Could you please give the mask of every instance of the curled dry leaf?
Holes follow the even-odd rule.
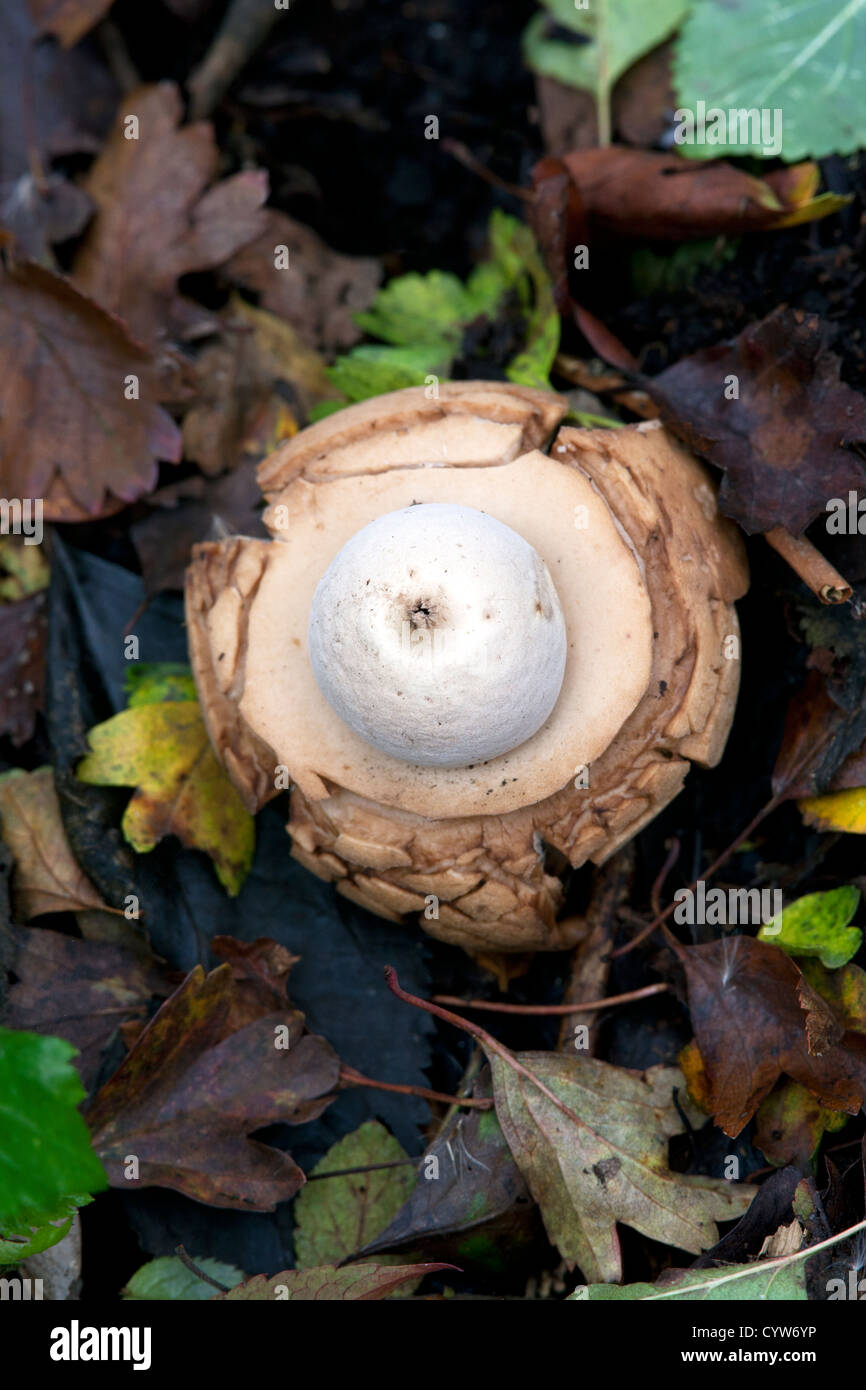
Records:
[[[122,1022],[144,1018],[152,996],[167,994],[166,976],[153,958],[148,959],[121,945],[82,940],[43,928],[12,928],[17,950],[11,969],[17,980],[10,990],[4,1021],[8,1027],[64,1038],[80,1051],[74,1063],[86,1087],[91,1085],[99,1072],[102,1051]]]
[[[304,1181],[304,1174],[289,1155],[246,1136],[270,1123],[301,1123],[315,1118],[330,1104],[339,1076],[339,1058],[323,1037],[299,1033],[298,1013],[284,1007],[230,1032],[235,987],[231,967],[226,963],[207,975],[197,966],[145,1028],[122,1065],[99,1092],[86,1113],[94,1144],[113,1185],[128,1189],[130,1185],[168,1187],[213,1206],[266,1212],[293,1196]],[[132,1183],[124,1172],[128,1154],[138,1156],[138,1178]],[[287,1035],[288,1047],[275,1045]]]
[[[840,361],[827,347],[828,326],[816,316],[781,307],[733,339],[684,358],[646,384],[668,425],[684,442],[725,472],[719,495],[719,507],[751,534],[781,526],[798,535],[825,510],[828,497],[847,497],[848,490],[866,486],[866,463],[848,446],[866,440],[866,397],[839,380]],[[729,399],[723,389],[732,376],[738,382],[738,396]]]
[[[0,417],[0,489],[5,497],[44,499],[44,519],[63,521],[93,519],[136,499],[155,487],[159,460],[178,462],[181,455],[180,432],[159,402],[162,391],[151,356],[128,336],[125,327],[68,281],[30,262],[16,261],[0,266],[0,361],[4,402]],[[124,387],[136,383],[134,397]]]
[[[591,232],[612,234],[629,239],[645,238],[675,241],[771,229],[817,219],[839,210],[849,200],[832,195],[815,195],[820,172],[815,164],[805,164],[787,172],[784,180],[757,178],[723,161],[703,165],[672,154],[619,147],[574,150],[561,158],[577,188]]]
[[[855,1114],[866,1099],[866,1036],[852,1030],[804,977],[792,960],[776,947],[741,935],[701,946],[681,948],[681,958],[686,971],[692,1023],[709,1080],[709,1104],[716,1123],[730,1136],[737,1136],[783,1073],[801,1084],[826,1107]]]
[[[124,320],[136,336],[148,344],[167,334],[190,336],[213,330],[213,316],[178,294],[177,281],[184,274],[216,268],[263,231],[264,215],[260,209],[267,195],[267,177],[263,171],[245,171],[214,184],[220,161],[212,126],[205,121],[181,128],[182,102],[175,84],[165,82],[138,89],[126,97],[106,146],[89,173],[85,188],[96,205],[97,215],[75,260],[74,278],[97,301]],[[130,117],[138,121],[138,138],[128,138]]]
[[[62,820],[51,767],[42,767],[31,773],[14,769],[0,776],[0,822],[4,839],[15,857],[15,871],[13,883],[15,916],[24,921],[43,914],[91,908],[105,908],[104,900],[79,867],[69,846]]]

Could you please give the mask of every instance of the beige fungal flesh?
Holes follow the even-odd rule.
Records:
[[[290,832],[295,856],[354,900],[393,921],[418,912],[427,931],[471,949],[557,949],[573,940],[574,926],[555,923],[561,882],[546,866],[546,846],[570,863],[601,862],[677,794],[691,759],[711,766],[722,755],[739,684],[735,599],[746,590],[747,577],[739,535],[716,511],[714,491],[703,468],[656,423],[602,431],[559,428],[566,405],[555,395],[499,383],[455,383],[442,386],[435,402],[415,388],[345,409],[294,437],[259,467],[272,542],[234,538],[197,547],[188,575],[187,614],[193,667],[213,744],[248,804],[256,808],[278,792],[278,769],[285,768],[292,780]],[[415,504],[471,509],[518,533],[545,565],[565,618],[565,673],[551,712],[534,734],[497,756],[454,767],[411,761],[375,746],[342,719],[317,684],[307,641],[315,590],[348,542],[367,525]]]

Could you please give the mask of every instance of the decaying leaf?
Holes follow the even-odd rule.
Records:
[[[783,1073],[801,1084],[828,1108],[856,1114],[866,1098],[866,1037],[844,1026],[783,950],[745,936],[733,936],[707,945],[681,948],[681,956],[686,971],[692,1024],[710,1082],[710,1101],[715,1122],[732,1138],[739,1133]]]
[[[165,835],[174,834],[187,846],[209,853],[219,878],[230,895],[237,895],[252,863],[255,837],[254,822],[214,755],[198,702],[171,700],[128,708],[89,732],[90,752],[78,766],[78,778],[96,785],[136,786],[121,823],[126,839],[139,854],[151,850]]]
[[[303,1270],[285,1270],[269,1279],[261,1274],[218,1297],[227,1301],[281,1301],[294,1299],[312,1301],[369,1301],[383,1299],[403,1284],[442,1270],[453,1269],[451,1265],[434,1263],[401,1265],[385,1265],[370,1263],[351,1265],[341,1269],[329,1265]]]
[[[16,747],[28,742],[34,731],[37,713],[42,707],[44,688],[44,651],[47,623],[44,593],[38,592],[9,603],[0,603],[0,734],[8,734]]]
[[[413,1166],[409,1162],[404,1166],[382,1167],[375,1170],[309,1182],[298,1195],[293,1209],[295,1262],[299,1269],[308,1269],[328,1263],[336,1264],[362,1250],[379,1235],[402,1205],[415,1185]],[[407,1157],[404,1149],[380,1122],[371,1120],[333,1145],[308,1176],[319,1176],[335,1170],[399,1162]]]
[[[27,261],[8,262],[0,268],[0,364],[4,404],[0,416],[0,489],[7,498],[43,498],[45,519],[68,521],[95,517],[136,499],[156,486],[159,459],[177,463],[181,455],[180,432],[158,401],[162,391],[151,356],[128,336],[124,326],[65,279]]]
[[[830,792],[823,796],[803,799],[799,803],[805,822],[821,831],[838,831],[854,834],[866,834],[866,786]]]
[[[780,1167],[789,1164],[798,1164],[802,1169],[807,1169],[825,1132],[836,1132],[847,1123],[848,1115],[824,1107],[805,1087],[794,1081],[787,1081],[775,1088],[759,1107],[756,1117],[754,1141],[770,1163]]]
[[[339,1073],[339,1059],[323,1037],[299,1033],[298,1014],[283,1007],[230,1033],[234,986],[231,967],[226,963],[207,975],[197,966],[151,1020],[121,1065],[86,1110],[94,1145],[113,1184],[128,1190],[130,1185],[168,1187],[214,1206],[267,1212],[294,1195],[305,1176],[289,1155],[246,1136],[270,1123],[302,1123],[316,1117],[331,1102]],[[138,1177],[130,1183],[126,1155],[136,1155]]]
[[[768,230],[814,220],[837,212],[849,200],[830,194],[816,194],[821,171],[812,163],[786,171],[784,180],[771,175],[761,179],[721,160],[705,166],[672,154],[622,147],[574,150],[562,156],[562,163],[576,186],[590,233],[613,235],[626,239],[684,240]],[[535,191],[550,172],[544,160],[534,171]]]
[[[674,1091],[685,1091],[683,1076],[676,1068],[656,1067],[639,1074],[594,1059],[539,1052],[517,1054],[518,1061],[538,1078],[579,1118],[577,1126],[532,1080],[518,1073],[495,1053],[490,1053],[497,1116],[516,1160],[540,1209],[549,1236],[565,1260],[576,1263],[588,1281],[619,1281],[623,1275],[616,1223],[627,1224],[654,1239],[697,1254],[717,1240],[716,1220],[732,1219],[744,1212],[754,1194],[751,1188],[721,1180],[672,1172],[667,1165],[667,1141],[685,1126],[674,1104]]]
[[[18,981],[10,988],[4,1022],[10,1027],[64,1038],[79,1051],[74,1063],[86,1086],[90,1086],[99,1072],[102,1051],[122,1022],[145,1018],[152,996],[168,993],[165,974],[154,958],[147,959],[120,945],[83,940],[46,929],[12,928],[17,951],[10,968]]]
[[[827,327],[817,316],[782,308],[744,330],[738,337],[686,357],[647,383],[669,427],[697,452],[724,471],[719,497],[720,507],[750,534],[781,526],[798,535],[825,510],[827,499],[866,485],[866,462],[849,446],[866,439],[866,397],[839,381],[840,360],[827,348]],[[737,396],[728,398],[724,387],[733,379],[737,384]]]
[[[106,907],[103,899],[78,866],[69,846],[62,820],[51,767],[42,767],[30,774],[16,768],[0,776],[0,823],[4,839],[15,857],[14,894],[15,916],[24,921],[48,913]]]
[[[185,338],[213,330],[213,316],[177,293],[177,279],[190,272],[215,269],[262,232],[265,222],[261,207],[267,195],[267,178],[263,171],[244,171],[214,184],[220,160],[212,126],[204,121],[180,128],[183,102],[173,83],[163,82],[125,95],[114,129],[86,181],[86,189],[98,211],[73,265],[76,282],[93,298],[124,321],[136,337],[147,344],[171,333]],[[129,138],[130,118],[137,120],[137,138]]]

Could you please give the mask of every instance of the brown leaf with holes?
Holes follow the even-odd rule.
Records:
[[[0,735],[8,735],[15,746],[25,744],[34,732],[37,711],[42,707],[44,687],[44,650],[47,625],[44,593],[35,593],[11,603],[0,604]]]
[[[290,323],[307,345],[326,353],[349,347],[361,337],[361,331],[354,323],[353,314],[370,307],[381,278],[381,265],[376,259],[346,256],[333,251],[311,230],[279,211],[267,210],[265,231],[230,260],[225,271],[234,282],[259,294],[261,306]],[[288,250],[288,268],[279,268],[275,260],[279,246]]]
[[[181,455],[180,433],[168,413],[158,404],[162,390],[151,355],[129,337],[124,326],[65,279],[25,260],[0,266],[0,492],[4,497],[44,499],[44,520],[77,521],[105,515],[151,491],[157,481],[159,460],[178,462]]]
[[[866,397],[839,380],[840,360],[827,347],[828,326],[816,316],[781,307],[734,338],[684,358],[646,384],[661,408],[663,419],[682,440],[724,472],[719,499],[721,509],[751,534],[781,525],[797,535],[826,510],[827,498],[847,496],[848,490],[866,486],[866,463],[850,446],[866,440]],[[739,397],[729,400],[724,389],[730,376],[737,378]]]
[[[180,128],[183,107],[176,85],[166,82],[139,88],[125,97],[105,148],[91,169],[84,186],[98,211],[74,263],[74,278],[94,299],[124,320],[137,337],[148,344],[167,336],[191,337],[215,330],[214,316],[178,293],[177,280],[188,273],[215,269],[260,233],[266,221],[261,209],[267,195],[267,177],[264,171],[244,171],[214,184],[220,160],[212,126],[206,121]],[[125,137],[130,116],[138,119],[138,139]]]
[[[680,956],[686,971],[692,1024],[710,1084],[710,1106],[716,1123],[732,1138],[740,1132],[783,1073],[804,1086],[826,1107],[855,1114],[866,1099],[866,1035],[839,1027],[830,1007],[808,984],[795,964],[779,947],[740,935],[700,946],[681,948]]]
[[[96,1096],[86,1113],[94,1145],[114,1187],[166,1186],[209,1205],[248,1211],[269,1211],[292,1196],[306,1179],[289,1154],[247,1137],[251,1132],[273,1123],[300,1124],[317,1117],[333,1100],[340,1069],[339,1058],[324,1038],[309,1033],[298,1035],[300,1015],[284,1007],[230,1031],[239,1006],[232,967],[227,962],[206,976],[198,965],[144,1029],[121,1066]],[[139,1179],[130,1182],[123,1171],[129,1153],[138,1157]],[[289,1047],[278,1045],[288,1029]]]
[[[80,1051],[74,1062],[86,1087],[90,1088],[99,1071],[103,1050],[124,1021],[145,1018],[152,996],[169,993],[166,977],[155,958],[146,958],[123,945],[83,940],[42,928],[12,928],[17,953],[10,968],[18,981],[11,986],[3,1019],[5,1026],[64,1038]]]
[[[100,894],[78,866],[67,841],[51,768],[43,766],[30,774],[16,768],[0,776],[0,823],[4,840],[14,855],[13,897],[16,917],[25,920],[47,913],[106,907]]]

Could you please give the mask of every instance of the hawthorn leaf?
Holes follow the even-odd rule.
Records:
[[[125,1301],[204,1301],[214,1299],[215,1288],[201,1279],[176,1256],[162,1256],[151,1260],[136,1270],[120,1294]],[[246,1277],[243,1271],[230,1264],[214,1258],[193,1256],[193,1261],[199,1269],[229,1289],[243,1282]]]
[[[362,1250],[380,1234],[399,1210],[415,1186],[415,1177],[412,1163],[399,1167],[384,1167],[377,1170],[321,1180],[306,1185],[297,1196],[293,1210],[295,1263],[299,1269],[306,1269],[329,1263],[338,1263]],[[334,1170],[395,1162],[407,1158],[405,1150],[379,1121],[370,1120],[332,1146],[307,1176],[317,1176]]]
[[[77,1109],[86,1094],[71,1061],[76,1050],[63,1039],[0,1028],[0,1232],[5,1238],[24,1233],[30,1240],[32,1228],[60,1221],[62,1226],[78,1204],[76,1196],[100,1191],[107,1186],[105,1173],[91,1145],[87,1127]],[[66,1233],[58,1226],[58,1241]]]
[[[685,144],[682,151],[697,159],[713,159],[724,153],[740,156],[779,157],[789,163],[808,155],[817,158],[850,153],[866,144],[866,115],[861,102],[848,98],[866,85],[866,0],[747,0],[737,0],[733,10],[729,0],[692,0],[675,50],[674,75],[679,106],[694,109],[699,99],[711,108],[780,112],[770,127],[770,147],[766,148],[766,136],[750,124],[745,131],[741,124],[718,144]],[[778,141],[771,140],[777,124]]]
[[[304,1174],[288,1154],[247,1137],[251,1132],[273,1123],[301,1124],[316,1117],[331,1103],[339,1075],[339,1058],[323,1037],[302,1032],[301,1015],[285,1006],[230,1033],[234,990],[233,971],[227,962],[206,976],[198,965],[163,1005],[135,1042],[128,1056],[88,1106],[87,1117],[96,1147],[113,1186],[169,1187],[208,1205],[248,1211],[268,1211],[294,1195],[304,1182]],[[128,1154],[138,1159],[138,1177],[130,1180],[125,1169]],[[288,1038],[288,1047],[276,1045],[282,1036]]]
[[[262,1275],[258,1275],[217,1298],[227,1301],[282,1301],[286,1300],[329,1301],[371,1301],[385,1298],[403,1284],[442,1270],[455,1269],[452,1265],[438,1263],[395,1265],[369,1263],[351,1265],[338,1269],[332,1264],[304,1270],[285,1270],[269,1279]]]
[[[261,307],[289,323],[307,345],[325,354],[350,347],[361,336],[353,314],[367,309],[375,295],[382,273],[380,262],[371,258],[345,256],[330,249],[312,230],[277,210],[265,209],[262,233],[231,257],[223,271],[235,283],[258,293]],[[278,252],[285,255],[285,265],[278,264]]]
[[[639,1074],[590,1058],[570,1057],[545,1052],[517,1054],[517,1060],[544,1083],[578,1118],[578,1125],[530,1080],[492,1051],[487,1053],[492,1072],[497,1116],[513,1154],[538,1205],[549,1236],[565,1260],[576,1263],[589,1281],[619,1281],[623,1274],[616,1224],[621,1221],[653,1239],[697,1254],[713,1245],[718,1237],[715,1221],[739,1217],[753,1198],[753,1189],[721,1180],[672,1172],[667,1165],[668,1140],[686,1126],[674,1103],[674,1092],[680,1090],[685,1098],[685,1081],[677,1068],[655,1067]]]
[[[758,940],[771,942],[791,956],[816,956],[824,966],[831,970],[844,965],[856,954],[862,943],[862,931],[849,925],[857,910],[860,899],[860,890],[853,886],[844,886],[837,889],[807,895],[793,902],[769,922],[763,925],[758,933]]]
[[[733,936],[701,946],[681,948],[693,1028],[709,1080],[711,1112],[717,1125],[732,1137],[738,1135],[782,1074],[803,1084],[825,1107],[855,1114],[866,1100],[866,1036],[847,1027],[786,954],[776,946],[749,937]]]
[[[686,444],[724,472],[719,497],[720,508],[751,534],[781,526],[798,535],[826,509],[826,498],[846,497],[849,490],[866,486],[866,464],[850,446],[866,440],[866,396],[839,381],[840,361],[827,347],[828,326],[815,315],[780,307],[733,339],[684,358],[646,383],[667,424]],[[729,401],[721,387],[730,375],[738,380],[738,399]]]
[[[154,958],[147,958],[119,944],[83,940],[46,929],[12,928],[12,936],[18,950],[10,966],[18,981],[10,988],[4,1020],[9,1026],[63,1038],[78,1050],[75,1064],[86,1086],[90,1086],[99,1072],[102,1051],[120,1025],[129,1020],[145,1018],[152,996],[168,994],[167,979]]]
[[[102,897],[80,869],[68,844],[55,788],[52,769],[46,766],[29,773],[17,768],[0,775],[0,823],[4,839],[15,857],[13,889],[16,916],[24,921],[48,913],[106,907]]]
[[[139,853],[147,853],[167,834],[174,834],[188,847],[201,849],[211,856],[219,879],[230,896],[237,896],[253,860],[255,836],[254,822],[214,754],[198,702],[186,699],[134,705],[89,731],[90,752],[78,766],[77,777],[95,785],[136,786],[120,825],[128,842]]]
[[[178,294],[179,277],[224,265],[235,252],[261,234],[266,222],[261,209],[267,195],[267,177],[263,170],[244,170],[214,185],[220,159],[212,124],[202,121],[180,128],[183,109],[179,90],[172,82],[140,87],[124,97],[113,130],[88,175],[84,187],[98,209],[74,262],[74,279],[93,298],[124,321],[138,339],[150,345],[167,336],[191,337],[214,330],[213,315]],[[138,120],[138,138],[128,139],[130,115]]]
[[[151,355],[128,335],[125,326],[67,280],[28,260],[7,261],[0,266],[0,379],[3,383],[3,407],[0,411],[0,489],[5,497],[43,499],[44,520],[81,521],[109,513],[149,492],[156,485],[159,459],[175,463],[181,458],[181,433],[158,401],[165,391]]]

